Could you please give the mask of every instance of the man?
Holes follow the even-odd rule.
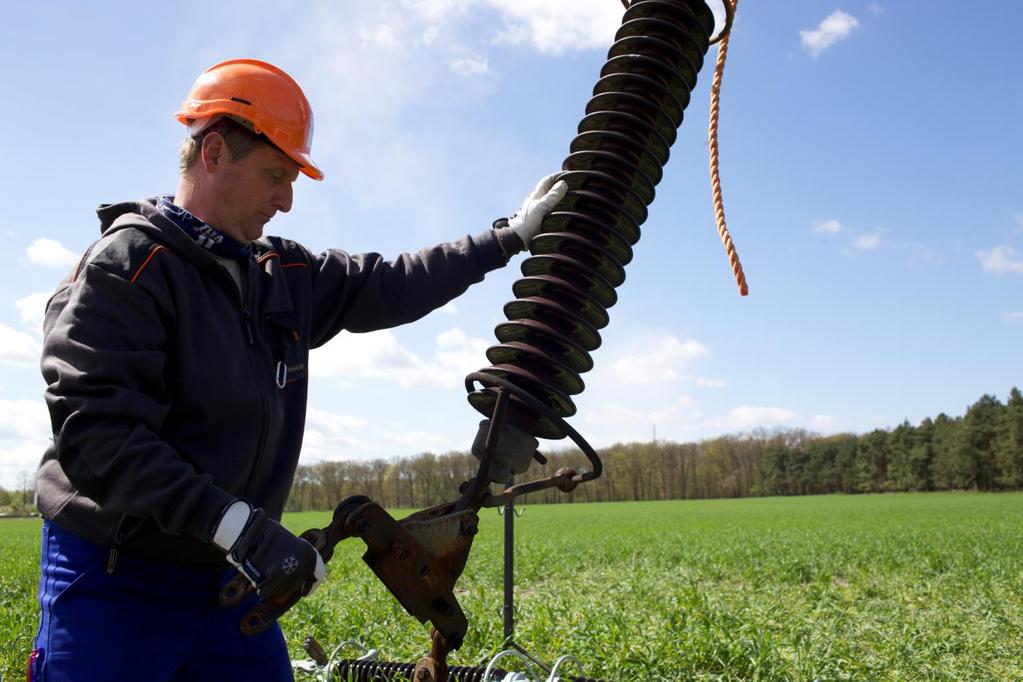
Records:
[[[545,177],[512,219],[478,235],[385,261],[377,254],[351,255],[334,249],[316,256],[294,241],[262,235],[267,221],[292,207],[292,184],[301,173],[319,181],[324,176],[309,157],[313,122],[309,105],[297,82],[269,63],[241,59],[218,64],[199,76],[177,116],[190,130],[182,150],[180,183],[175,195],[99,207],[102,234],[47,304],[42,368],[54,434],[37,476],[37,505],[44,517],[39,630],[30,662],[30,680],[292,680],[283,634],[276,626],[251,639],[239,633],[239,621],[252,602],[230,610],[218,606],[218,591],[238,566],[264,597],[297,590],[307,594],[323,576],[323,562],[312,546],[279,524],[297,463],[305,423],[308,353],[342,330],[365,332],[411,322],[452,299],[527,246],[544,216],[564,195],[566,183]]]

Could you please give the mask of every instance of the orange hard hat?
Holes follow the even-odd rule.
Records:
[[[220,63],[203,72],[192,86],[176,116],[184,125],[205,127],[203,123],[221,115],[236,117],[250,124],[255,133],[263,135],[299,165],[302,172],[315,180],[322,180],[324,175],[309,157],[313,133],[313,116],[309,103],[299,85],[285,72],[269,63],[252,59],[236,59]]]

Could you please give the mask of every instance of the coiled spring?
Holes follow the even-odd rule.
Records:
[[[354,640],[347,640],[338,645],[329,657],[314,638],[308,637],[303,644],[313,660],[293,661],[296,672],[311,674],[320,682],[412,682],[415,675],[416,664],[412,663],[379,661],[377,650],[366,648]],[[453,666],[448,669],[447,682],[526,682],[543,678],[545,682],[602,682],[595,679],[583,676],[575,677],[565,675],[563,669],[567,666],[578,667],[579,663],[575,656],[563,655],[549,668],[512,643],[511,648],[501,651],[492,658],[487,666]],[[511,672],[496,666],[504,658],[517,658],[540,677],[528,677],[526,673]],[[365,651],[359,658],[338,658],[339,651],[347,648]]]
[[[487,349],[487,359],[494,364],[480,372],[508,381],[550,406],[560,417],[571,417],[577,410],[571,398],[585,388],[581,375],[594,367],[590,353],[601,345],[600,330],[609,323],[608,309],[618,301],[615,289],[625,281],[625,272],[662,174],[709,46],[715,18],[704,0],[637,0],[629,5],[594,90],[562,167],[569,190],[557,207],[545,218],[540,234],[530,241],[530,255],[521,266],[523,277],[513,284],[514,299],[503,308],[507,320],[494,329],[499,344]],[[535,412],[513,397],[508,421],[538,437],[558,440],[566,435],[554,420]],[[498,386],[483,379],[481,388],[468,394],[469,403],[483,415],[493,414]]]
[[[412,682],[415,664],[406,663],[371,661],[356,659],[345,659],[338,662],[334,678],[347,682]],[[489,668],[473,666],[452,666],[449,670],[448,682],[489,682],[508,679],[508,672],[502,669]],[[583,677],[559,677],[564,682],[599,682],[595,679]]]

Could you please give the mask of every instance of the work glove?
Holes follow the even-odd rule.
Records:
[[[563,173],[559,172],[543,177],[535,188],[524,200],[520,208],[512,217],[508,219],[507,226],[499,229],[510,230],[520,239],[524,248],[528,248],[531,240],[539,232],[543,218],[561,201],[567,191],[568,187],[566,183],[558,179]]]
[[[303,596],[312,592],[325,577],[325,567],[321,556],[309,542],[296,536],[260,509],[254,509],[239,499],[226,508],[214,532],[213,543],[226,552],[228,561],[239,569],[249,580],[263,599],[279,594],[298,592]]]

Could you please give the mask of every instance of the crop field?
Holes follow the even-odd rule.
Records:
[[[567,652],[576,655],[588,676],[613,680],[1023,680],[1023,494],[937,493],[545,506],[528,506],[516,524],[517,642],[547,662]],[[306,658],[300,642],[311,634],[327,649],[349,638],[379,650],[383,659],[413,661],[427,650],[428,630],[406,615],[359,558],[361,542],[344,542],[330,564],[328,584],[292,610],[281,622],[295,658]],[[0,520],[0,635],[3,643],[2,680],[20,680],[37,619],[38,520]],[[480,533],[458,592],[470,621],[470,636],[449,662],[477,666],[500,650],[502,635],[502,519],[492,509],[483,513]],[[327,523],[329,512],[288,515],[284,520],[295,532]]]

